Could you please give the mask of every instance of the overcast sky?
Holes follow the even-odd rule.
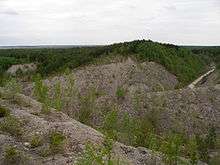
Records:
[[[0,45],[28,45],[51,44],[107,44],[115,42],[135,40],[136,39],[150,39],[156,41],[185,45],[220,45],[220,0],[0,0]]]

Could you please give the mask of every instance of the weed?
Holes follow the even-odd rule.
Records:
[[[29,160],[30,159],[21,152],[19,151],[14,147],[10,146],[6,148],[4,152],[4,156],[3,160],[5,165],[9,165],[24,164],[29,164],[28,162]]]
[[[10,112],[9,110],[5,108],[0,106],[0,118],[3,117],[9,116]]]
[[[5,131],[3,132],[7,132],[14,136],[18,137],[22,135],[22,124],[19,120],[12,116],[7,116],[0,124],[0,130]]]
[[[118,165],[122,164],[121,161],[117,160],[116,160],[113,158],[111,153],[112,153],[113,142],[110,138],[106,137],[104,142],[103,146],[95,146],[89,143],[86,146],[86,148],[83,154],[79,160],[77,161],[77,165]]]
[[[187,151],[190,159],[190,163],[193,165],[197,164],[199,157],[197,149],[198,148],[196,140],[196,139],[194,136],[190,139],[189,140],[186,146]]]
[[[161,146],[161,150],[165,155],[164,154],[164,159],[167,164],[177,164],[178,160],[181,150],[182,142],[183,144],[182,137],[177,134],[170,134],[167,138],[162,144]]]
[[[135,143],[136,138],[134,133],[132,132],[135,132],[135,128],[136,124],[135,125],[135,120],[132,118],[126,113],[125,114],[123,117],[122,121],[120,123],[121,127],[120,125],[120,132],[118,132],[118,138],[120,138],[119,140],[125,144],[130,145],[134,145]]]
[[[91,89],[87,95],[83,96],[80,97],[80,108],[78,116],[78,120],[83,123],[89,125],[91,125],[91,119],[92,115],[94,112],[96,108],[95,103],[96,98],[95,91],[94,89]]]
[[[45,85],[44,84],[40,75],[38,73],[34,78],[34,94],[38,101],[39,101],[43,104],[42,107],[42,112],[45,113],[49,113],[50,109],[49,107],[50,105],[50,101],[48,95],[48,87]]]
[[[58,132],[52,132],[50,135],[50,148],[51,154],[56,154],[62,152],[63,152],[64,148],[64,146],[66,138],[62,133]]]
[[[38,135],[34,135],[32,138],[30,143],[31,147],[31,148],[35,148],[41,146],[42,144],[42,138]]]
[[[49,101],[48,98],[49,100],[48,95],[48,89],[46,85],[45,86],[40,75],[38,74],[33,78],[34,80],[34,94],[38,101],[42,102],[40,103],[45,103]]]
[[[15,147],[7,147],[5,151],[4,159],[4,163],[7,164],[16,164],[20,158],[19,152],[17,151]]]
[[[115,110],[110,111],[107,115],[106,114],[105,120],[103,124],[103,128],[102,128],[107,135],[111,138],[115,140],[117,139],[118,123],[118,112]]]
[[[217,137],[215,127],[213,126],[212,125],[209,129],[208,133],[205,140],[207,144],[209,149],[214,149],[215,147]]]
[[[55,86],[55,95],[54,102],[54,106],[57,111],[61,111],[62,107],[62,102],[61,87],[61,83],[59,82],[57,82]]]
[[[199,156],[199,160],[201,160],[207,162],[209,161],[208,148],[208,146],[205,140],[205,138],[203,138],[197,135],[196,137],[197,149]]]
[[[4,87],[5,89],[13,95],[17,93],[20,93],[22,88],[20,83],[17,82],[15,78],[9,78],[6,83]]]
[[[116,93],[117,99],[123,99],[125,96],[125,91],[122,87],[118,87]]]

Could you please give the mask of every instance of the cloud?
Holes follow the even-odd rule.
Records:
[[[153,40],[164,42],[169,42],[177,44],[184,44],[205,45],[220,44],[220,0],[130,0],[79,0],[70,0],[66,1],[54,0],[39,0],[35,1],[25,0],[0,0],[0,36],[5,36],[4,40],[0,39],[0,45],[23,44],[85,44],[102,44],[127,40],[132,40],[136,39],[149,38]]]
[[[11,15],[19,15],[19,13],[13,10],[3,10],[5,11],[0,11],[0,14]]]

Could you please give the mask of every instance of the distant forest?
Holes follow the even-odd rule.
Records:
[[[109,45],[107,46],[80,47],[70,48],[56,48],[58,49],[50,48],[28,49],[0,49],[0,73],[2,78],[5,72],[11,65],[18,64],[29,63],[33,62],[37,64],[38,68],[37,73],[40,73],[43,77],[54,73],[61,72],[67,68],[73,69],[93,62],[95,59],[100,58],[111,55],[115,55],[130,56],[134,57],[138,60],[143,61],[153,61],[161,64],[169,71],[177,76],[182,85],[189,83],[206,70],[208,65],[212,60],[219,64],[220,51],[220,47],[200,47],[191,48],[187,47],[181,47],[169,44],[164,44],[155,42],[148,40],[136,40],[138,41],[127,42]]]

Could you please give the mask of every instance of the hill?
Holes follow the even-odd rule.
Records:
[[[201,81],[192,88],[188,88],[188,84],[207,71],[212,63],[218,64],[218,57],[204,52],[197,52],[193,49],[184,48],[173,45],[143,40],[121,43],[105,46],[50,49],[18,49],[0,50],[2,78],[0,92],[0,164],[56,164],[60,165],[69,164],[83,165],[94,164],[104,165],[109,164],[132,164],[136,165],[153,164],[211,164],[218,163],[220,131],[219,123],[220,119],[220,89],[218,81],[214,80],[218,70],[208,76],[206,81]]]

